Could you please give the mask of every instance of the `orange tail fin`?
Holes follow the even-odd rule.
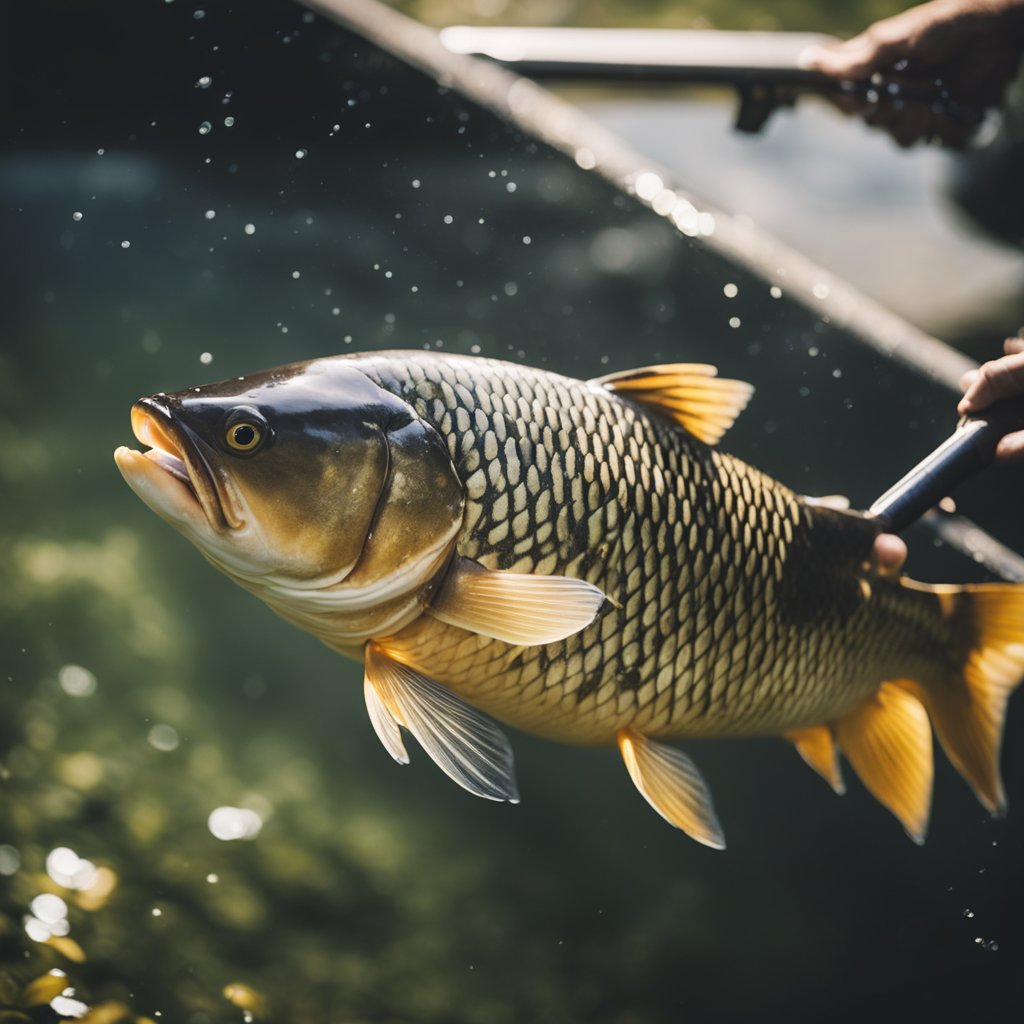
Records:
[[[981,803],[994,815],[1002,815],[1007,805],[999,768],[999,756],[1007,703],[1012,692],[1024,677],[1024,586],[1009,584],[978,584],[959,586],[926,586],[905,581],[909,588],[934,592],[954,624],[953,665],[930,681],[912,688],[925,707],[947,756],[974,791]]]

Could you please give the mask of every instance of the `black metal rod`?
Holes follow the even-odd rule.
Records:
[[[869,510],[885,531],[898,533],[918,519],[965,480],[992,463],[999,440],[1007,433],[1024,428],[1024,399],[1013,399],[996,403],[978,415],[962,421],[954,433],[873,503]]]

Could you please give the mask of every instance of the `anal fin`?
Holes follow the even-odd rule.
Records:
[[[793,731],[785,734],[785,739],[793,743],[804,761],[826,781],[836,793],[841,795],[845,793],[845,786],[842,776],[838,758],[838,753],[831,728],[825,725],[821,725]]]
[[[636,787],[649,803],[662,817],[702,844],[718,849],[725,849],[725,839],[714,810],[710,793],[702,776],[690,758],[679,749],[653,740],[630,728],[618,731],[617,742],[627,769]]]
[[[904,688],[891,682],[884,682],[876,693],[852,712],[838,721],[836,729],[841,748],[867,789],[898,818],[911,838],[919,844],[923,843],[930,813],[933,772],[931,729],[927,713],[919,700]]]
[[[375,731],[390,754],[402,764],[408,760],[398,726],[408,729],[435,763],[455,782],[475,795],[497,801],[519,802],[512,749],[505,735],[491,720],[441,685],[408,666],[393,659],[376,643],[370,642],[365,646],[364,663],[367,706]]]
[[[457,557],[451,566],[439,591],[431,603],[430,614],[443,622],[514,645],[532,646],[560,641],[582,630],[593,621],[605,599],[603,592],[587,581],[565,576],[548,576],[486,569],[470,559]]]

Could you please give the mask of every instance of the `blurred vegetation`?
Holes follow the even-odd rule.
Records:
[[[525,0],[390,0],[390,4],[419,20],[438,27],[455,24],[495,24],[548,26],[647,27],[695,29],[818,31],[844,36],[854,35],[875,20],[889,16],[912,5],[894,0],[852,0],[842,3],[828,3],[821,0],[709,0]]]
[[[36,18],[15,72],[29,116],[9,131],[24,159],[0,159],[0,225],[12,251],[0,388],[0,1023],[50,1022],[81,1004],[87,1024],[239,1021],[664,1024],[692,1020],[883,1019],[879,1006],[947,1017],[988,991],[1009,992],[1020,951],[1018,880],[1021,831],[1014,818],[995,852],[966,787],[940,776],[941,808],[929,848],[919,851],[860,789],[838,802],[783,744],[709,744],[701,751],[734,846],[722,857],[672,832],[639,799],[613,751],[573,751],[516,735],[523,806],[496,806],[461,794],[420,755],[402,770],[379,748],[362,707],[359,670],[285,624],[220,576],[125,489],[110,460],[114,444],[129,442],[128,405],[139,394],[339,349],[348,330],[363,344],[419,345],[444,336],[463,346],[535,360],[570,351],[591,371],[603,353],[652,363],[704,336],[725,280],[739,281],[756,332],[733,354],[759,379],[782,360],[842,418],[841,395],[868,393],[840,338],[794,301],[760,313],[748,270],[723,268],[666,228],[605,185],[449,98],[436,124],[437,90],[384,57],[317,28],[293,5],[98,1],[73,8],[82,24],[51,48],[42,5],[23,5]],[[404,8],[427,20],[622,23],[767,27],[753,5],[619,3],[451,8],[416,3]],[[587,255],[595,233],[633,231],[657,278],[599,275]],[[888,4],[772,6],[781,27],[854,31]],[[734,436],[772,449],[804,399],[768,386]],[[223,841],[210,830],[211,811],[241,807],[263,822],[258,838]],[[843,445],[843,420],[813,420],[815,437],[792,446],[793,465],[840,463],[813,455],[817,438]],[[44,939],[29,919],[40,895],[63,900],[67,933]],[[58,847],[89,861],[96,873],[76,888],[46,869]],[[424,288],[403,303],[368,265],[378,258]],[[440,212],[448,209],[485,232],[438,235]],[[338,115],[338,69],[352,78],[354,114]],[[238,126],[200,135],[196,126],[229,108]],[[973,939],[998,932],[1007,953],[985,960]],[[881,408],[901,384],[871,379]],[[506,281],[519,281],[517,303],[496,302]],[[164,36],[164,62],[136,40]],[[513,198],[495,169],[510,168],[520,187]],[[357,117],[329,149],[328,126]],[[883,446],[862,429],[864,450]]]

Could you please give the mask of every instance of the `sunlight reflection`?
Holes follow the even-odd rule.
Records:
[[[46,860],[47,873],[53,881],[67,888],[83,891],[88,890],[95,884],[98,874],[96,866],[91,862],[82,858],[68,847],[56,847],[48,854]]]
[[[67,918],[68,908],[64,900],[55,894],[44,893],[35,897],[30,904],[31,914],[24,918],[24,929],[30,938],[38,942],[45,942],[54,936],[61,937],[68,935],[70,928]]]
[[[58,677],[60,685],[64,692],[72,696],[83,697],[91,696],[95,692],[97,685],[96,676],[89,670],[79,665],[69,664],[64,666],[59,670]]]
[[[263,821],[259,814],[251,809],[227,806],[223,806],[215,809],[208,817],[208,828],[216,838],[226,841],[255,839],[262,829]]]
[[[21,860],[19,852],[14,846],[6,845],[0,845],[0,875],[5,876],[12,876],[17,873],[20,866]]]
[[[170,752],[176,750],[179,745],[179,736],[177,730],[170,725],[161,723],[153,726],[148,733],[148,742],[156,749],[162,752]]]

